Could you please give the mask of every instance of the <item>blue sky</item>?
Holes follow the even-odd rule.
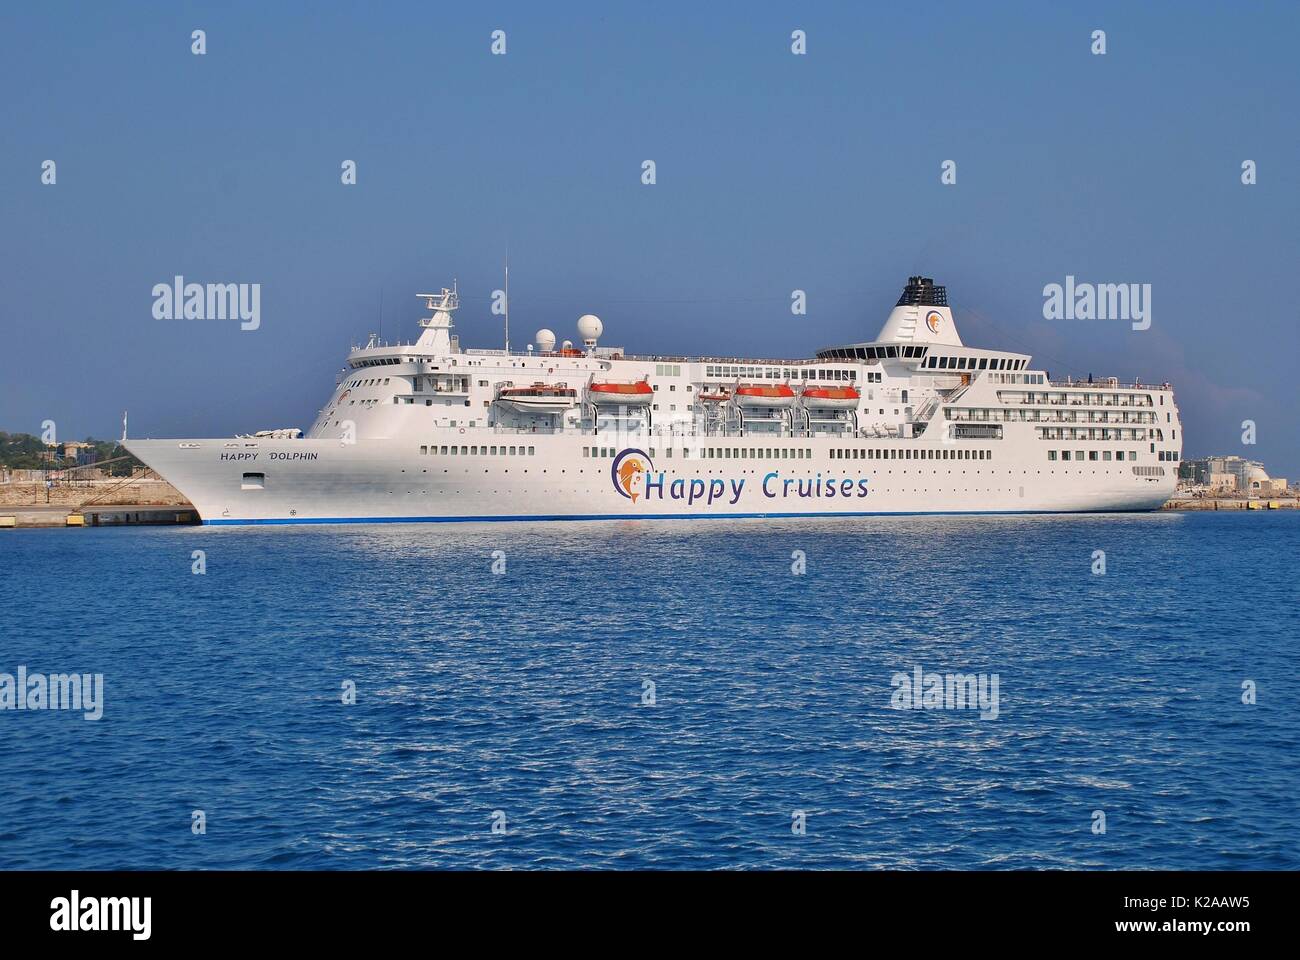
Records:
[[[459,279],[464,299],[457,326],[466,345],[499,346],[500,322],[488,309],[509,246],[515,344],[543,325],[571,338],[577,315],[593,311],[605,320],[605,342],[640,352],[797,356],[875,334],[909,273],[925,273],[946,284],[967,343],[1032,352],[1049,371],[1173,381],[1186,419],[1184,454],[1233,453],[1263,459],[1274,474],[1300,476],[1295,278],[1300,257],[1300,129],[1295,115],[1300,8],[1293,4],[698,4],[275,3],[4,5],[0,23],[0,429],[34,432],[52,418],[63,436],[116,436],[128,408],[133,436],[205,436],[311,423],[352,343],[382,323],[386,336],[413,337],[422,309],[414,294]],[[1152,283],[1152,329],[1134,332],[1125,321],[1044,321],[1042,288],[1070,274],[1082,281]],[[192,281],[261,283],[261,329],[242,333],[234,322],[153,319],[151,288],[179,274]],[[807,290],[808,316],[790,315],[791,290]],[[791,30],[807,31],[808,55],[790,54]],[[1242,420],[1258,423],[1258,445],[1241,445]],[[506,30],[507,55],[490,55],[492,30]],[[358,185],[339,183],[344,159],[358,163]],[[1092,30],[1106,30],[1108,54],[1090,54]],[[206,30],[207,55],[191,54],[191,30]],[[957,185],[940,184],[940,163],[957,162]],[[1256,161],[1258,184],[1241,185],[1241,162]],[[657,184],[640,183],[644,159],[656,161]],[[44,160],[57,162],[57,184],[40,183]]]

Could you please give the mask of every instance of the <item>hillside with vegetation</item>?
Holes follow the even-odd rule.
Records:
[[[24,433],[8,433],[0,431],[0,467],[35,470],[65,469],[78,465],[76,451],[62,443],[52,446],[46,444],[38,437]],[[114,460],[102,468],[109,476],[126,476],[142,464],[125,450],[119,442],[98,440],[89,437],[80,442],[93,445],[95,464]],[[47,455],[51,450],[55,454],[52,461]]]

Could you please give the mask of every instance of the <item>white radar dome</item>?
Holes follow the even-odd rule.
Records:
[[[562,345],[562,350],[571,350],[573,347],[573,341],[565,339]]]
[[[542,352],[549,352],[553,351],[556,343],[556,335],[551,330],[543,328],[537,331],[535,338],[535,342],[538,350]]]
[[[593,344],[598,340],[603,331],[603,325],[600,319],[594,315],[588,314],[580,317],[577,322],[578,335],[583,339],[584,343]]]

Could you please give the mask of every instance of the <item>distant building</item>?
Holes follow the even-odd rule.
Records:
[[[1215,492],[1226,493],[1234,493],[1239,489],[1236,476],[1230,473],[1216,472],[1218,473],[1209,473],[1206,477],[1205,485]]]
[[[1180,478],[1191,485],[1204,488],[1214,494],[1241,494],[1266,497],[1284,494],[1287,489],[1287,481],[1283,478],[1270,478],[1262,463],[1235,456],[1226,456],[1184,461],[1180,466]]]
[[[77,441],[70,441],[63,444],[63,458],[74,460],[79,467],[96,462],[97,457],[97,450],[93,443]]]

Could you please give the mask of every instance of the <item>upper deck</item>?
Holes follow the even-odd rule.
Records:
[[[1054,379],[1032,367],[1029,354],[965,346],[959,336],[942,287],[914,277],[875,340],[819,350],[814,357],[780,358],[733,355],[640,354],[598,343],[604,326],[596,316],[584,315],[577,325],[578,340],[559,343],[552,331],[541,329],[528,349],[464,348],[452,332],[451,313],[459,303],[454,289],[426,296],[433,314],[420,322],[424,330],[418,341],[387,343],[374,336],[351,350],[333,396],[320,413],[310,435],[329,436],[353,428],[359,436],[388,437],[438,430],[533,434],[670,433],[675,436],[798,438],[825,436],[930,442],[978,438],[999,441],[1036,436],[1033,425],[1106,424],[1104,436],[1129,442],[1176,435],[1176,409],[1169,384],[1122,383],[1118,378]],[[646,389],[628,393],[614,385],[642,384]],[[972,427],[978,421],[1002,425]]]

